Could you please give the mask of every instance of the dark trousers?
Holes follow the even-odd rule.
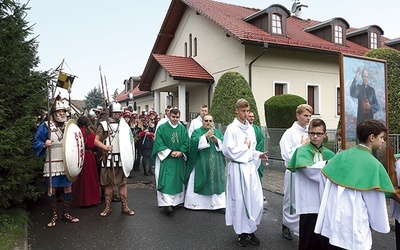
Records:
[[[141,156],[140,151],[137,144],[136,146],[135,144],[135,159],[134,163],[133,170],[136,171],[140,170],[140,164]]]
[[[154,172],[152,170],[153,162],[151,156],[152,149],[151,148],[149,149],[145,148],[141,148],[140,150],[141,152],[142,158],[143,156],[142,162],[142,166],[145,174],[146,173],[150,173]]]
[[[396,249],[399,250],[400,250],[400,224],[396,218],[395,223],[395,231],[396,245]]]
[[[323,249],[322,246],[321,235],[314,233],[314,229],[316,224],[318,214],[300,214],[299,235],[299,245],[298,249],[300,250]]]

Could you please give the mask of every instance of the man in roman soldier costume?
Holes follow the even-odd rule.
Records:
[[[101,162],[102,162],[102,166],[100,176],[100,184],[105,188],[105,192],[104,196],[105,200],[105,208],[100,214],[103,218],[111,213],[111,204],[113,192],[113,188],[117,186],[121,201],[121,213],[132,216],[136,213],[128,207],[127,196],[127,178],[124,174],[120,153],[119,142],[120,138],[119,134],[120,132],[119,128],[122,111],[121,104],[114,102],[109,107],[111,116],[107,122],[107,120],[100,122],[96,132],[95,145],[103,150]]]
[[[61,97],[58,95],[51,109],[50,119],[40,124],[38,128],[35,136],[32,142],[35,154],[40,157],[46,156],[43,173],[46,180],[46,184],[49,186],[47,199],[51,207],[51,219],[47,226],[52,227],[56,226],[57,220],[57,207],[56,188],[61,187],[63,188],[62,202],[63,204],[63,215],[62,219],[74,223],[80,222],[78,218],[71,216],[69,212],[72,199],[72,187],[71,189],[72,182],[68,180],[64,169],[63,154],[63,141],[64,129],[67,118],[66,108],[63,102],[60,101]],[[49,134],[49,128],[50,130],[50,137]]]

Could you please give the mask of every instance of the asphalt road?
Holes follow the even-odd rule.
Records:
[[[72,215],[79,217],[80,222],[75,224],[59,221],[55,228],[46,228],[49,219],[49,207],[44,199],[39,199],[35,205],[30,209],[29,217],[31,221],[28,238],[29,249],[112,249],[242,249],[236,244],[237,237],[232,228],[225,226],[224,214],[218,211],[195,211],[186,209],[182,207],[177,207],[172,216],[167,216],[159,211],[152,177],[145,177],[138,173],[136,178],[129,179],[128,190],[128,201],[130,208],[136,212],[135,216],[131,217],[120,213],[120,203],[113,203],[113,213],[104,218],[99,215],[104,205],[103,199],[99,205],[87,208],[74,207],[70,210]],[[264,214],[256,234],[261,239],[261,245],[255,246],[249,244],[248,249],[297,249],[298,241],[297,236],[291,241],[286,240],[281,236],[282,208],[282,195],[264,189],[264,194],[268,202],[266,206],[267,210]],[[373,249],[395,249],[394,231],[387,234],[374,234]],[[61,203],[59,203],[59,212],[61,216]]]

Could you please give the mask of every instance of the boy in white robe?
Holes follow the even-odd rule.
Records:
[[[371,249],[372,243],[372,231],[387,233],[390,231],[386,202],[386,197],[391,197],[394,193],[394,189],[389,177],[384,167],[372,154],[372,150],[376,150],[380,148],[384,142],[385,134],[387,130],[385,126],[380,122],[376,120],[368,120],[361,123],[357,126],[357,135],[361,143],[358,145],[343,151],[338,154],[332,159],[328,163],[321,171],[327,178],[319,212],[316,225],[314,232],[322,235],[324,240],[324,245],[323,249],[333,249],[337,248],[350,249]]]
[[[320,199],[323,189],[318,187],[323,183],[320,172],[323,166],[325,166],[327,160],[330,160],[335,154],[330,150],[322,145],[323,141],[326,137],[326,123],[321,119],[313,119],[310,123],[308,133],[311,142],[297,149],[293,155],[289,163],[288,168],[291,172],[296,172],[295,179],[295,185],[296,213],[300,215],[299,238],[299,250],[304,249],[321,249],[322,244],[320,235],[314,233],[314,230],[320,205]]]
[[[236,104],[236,109],[237,117],[227,128],[225,132],[222,148],[222,152],[229,161],[226,192],[226,210],[225,217],[227,226],[233,225],[235,233],[238,234],[238,245],[243,247],[247,246],[247,240],[255,245],[259,245],[260,241],[254,234],[261,220],[263,209],[263,195],[261,183],[258,174],[257,169],[260,164],[260,160],[268,161],[267,152],[260,152],[255,150],[257,144],[254,129],[247,120],[250,107],[249,103],[244,99],[239,99]]]
[[[296,117],[297,121],[288,129],[284,133],[279,143],[281,152],[282,159],[285,161],[285,166],[286,168],[295,150],[309,142],[308,133],[308,126],[314,109],[309,104],[300,104],[296,110]],[[282,234],[285,239],[292,240],[292,231],[295,235],[299,235],[299,216],[295,210],[295,196],[294,198],[295,188],[294,182],[295,174],[286,169],[284,180],[284,187],[283,206],[282,213],[283,217],[282,226]]]

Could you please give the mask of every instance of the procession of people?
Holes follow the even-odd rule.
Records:
[[[128,204],[128,194],[127,179],[143,168],[143,175],[154,178],[158,206],[161,212],[169,216],[174,213],[175,207],[182,206],[190,210],[220,210],[225,216],[226,226],[233,226],[239,246],[246,247],[248,243],[259,245],[261,241],[255,234],[263,213],[262,170],[268,159],[268,153],[263,151],[264,138],[258,127],[253,124],[254,115],[248,102],[240,98],[234,108],[237,115],[223,133],[215,127],[213,115],[209,113],[207,105],[200,106],[200,114],[187,129],[180,121],[181,114],[179,109],[167,105],[164,118],[160,118],[155,110],[138,113],[114,101],[104,109],[98,107],[77,118],[71,118],[66,107],[57,97],[46,120],[39,124],[32,145],[38,157],[46,156],[43,173],[48,187],[47,198],[50,208],[50,220],[47,227],[56,227],[58,219],[56,190],[62,189],[62,219],[75,224],[81,220],[69,213],[71,205],[85,207],[99,205],[104,198],[104,209],[99,215],[106,218],[112,211],[113,195],[117,195],[121,204],[121,213],[130,216],[136,215]],[[300,105],[297,109],[297,120],[281,139],[282,155],[288,170],[285,176],[285,196],[283,206],[283,214],[296,219],[283,221],[282,236],[291,241],[293,232],[299,236],[299,249],[368,249],[372,245],[371,230],[388,233],[388,221],[385,198],[394,195],[394,188],[383,166],[370,153],[382,146],[384,136],[387,130],[383,124],[373,119],[362,122],[356,127],[361,143],[353,148],[341,151],[335,155],[321,145],[326,135],[326,126],[322,119],[310,119],[313,111],[309,105]],[[76,159],[80,168],[76,174],[70,166],[72,161],[63,159],[63,150],[71,150],[70,146],[63,142],[69,135],[72,126],[76,126],[80,145],[80,159]],[[356,153],[369,160],[368,171],[345,168]],[[332,221],[333,216],[338,216],[341,210],[355,205],[360,211]],[[365,233],[343,235],[339,233],[342,227],[354,228]],[[368,173],[375,173],[380,178],[368,180]],[[346,201],[338,198],[338,193],[345,194]],[[129,202],[134,208],[136,200]],[[337,169],[349,175],[339,174]]]

